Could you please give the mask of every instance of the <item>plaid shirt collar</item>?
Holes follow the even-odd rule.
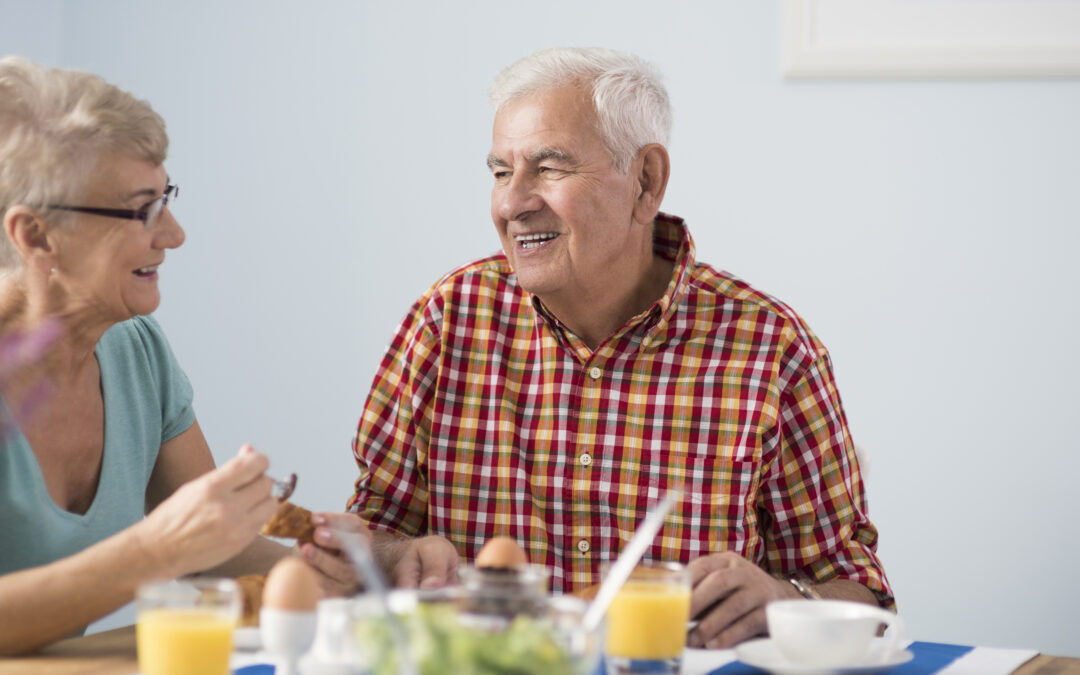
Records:
[[[667,326],[677,310],[680,301],[686,292],[695,262],[696,250],[692,237],[682,218],[660,212],[654,221],[653,246],[655,254],[675,262],[672,278],[663,296],[646,310],[631,318],[623,327],[607,340],[605,344],[630,332],[639,333],[637,345],[657,344],[663,341]],[[592,351],[552,313],[535,294],[529,293],[531,303],[539,323],[545,324],[557,340],[585,360]]]

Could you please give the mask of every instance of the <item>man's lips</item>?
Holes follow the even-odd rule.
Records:
[[[148,266],[136,269],[133,273],[137,276],[144,278],[149,278],[156,277],[157,270],[160,264],[156,264],[154,265]]]
[[[543,232],[541,233],[536,233],[520,235],[516,235],[514,239],[521,248],[528,250],[538,248],[561,235],[559,233],[551,232]]]

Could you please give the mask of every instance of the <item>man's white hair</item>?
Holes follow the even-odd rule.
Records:
[[[490,103],[496,112],[507,103],[542,92],[579,83],[591,97],[599,125],[598,130],[608,149],[613,165],[618,171],[626,172],[631,162],[642,148],[653,142],[668,146],[672,119],[669,98],[658,71],[653,65],[636,55],[603,48],[556,48],[536,52],[523,58],[502,71],[495,79],[490,91]]]

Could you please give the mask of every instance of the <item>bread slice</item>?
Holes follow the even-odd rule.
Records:
[[[287,501],[282,501],[279,506],[277,511],[263,527],[260,533],[266,536],[284,538],[295,538],[298,544],[313,541],[315,527],[311,520],[312,512],[302,507],[297,506]]]

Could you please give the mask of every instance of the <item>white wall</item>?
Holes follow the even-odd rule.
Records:
[[[348,446],[374,369],[391,332],[414,298],[444,270],[498,248],[487,210],[489,179],[482,164],[491,138],[485,89],[498,69],[534,49],[565,44],[593,44],[633,50],[655,61],[666,74],[676,112],[672,179],[664,209],[688,218],[702,258],[783,299],[800,311],[831,349],[853,435],[871,451],[870,511],[881,532],[880,551],[913,639],[1041,649],[1080,657],[1074,563],[1080,556],[1074,484],[1080,471],[1075,434],[1079,272],[1072,260],[1080,243],[1080,81],[784,82],[777,75],[779,9],[776,0],[673,1],[419,2],[241,0],[168,2],[0,0],[0,52],[17,52],[52,64],[92,70],[150,100],[168,121],[173,147],[167,168],[184,189],[173,211],[188,230],[188,242],[161,268],[164,304],[158,314],[196,387],[196,410],[220,462],[249,440],[272,457],[274,471],[301,473],[296,500],[315,509],[342,509],[356,474]]]

